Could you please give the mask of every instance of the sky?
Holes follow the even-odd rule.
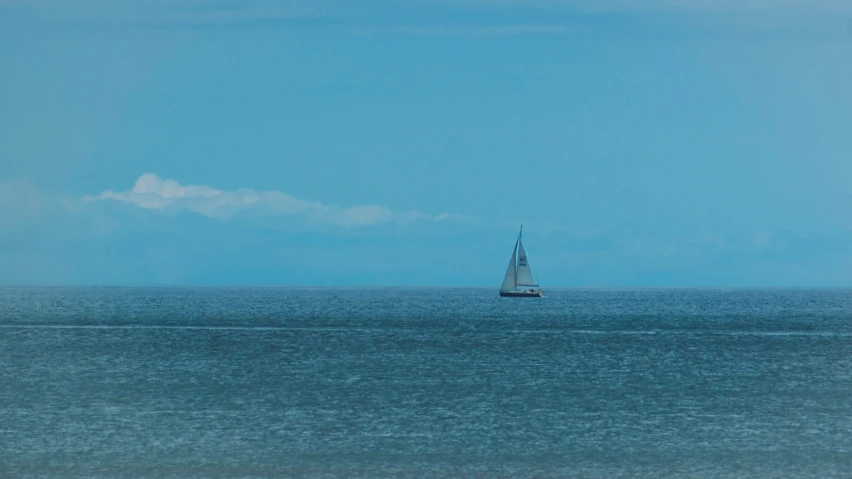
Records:
[[[270,285],[499,286],[521,223],[532,268],[543,287],[852,287],[852,3],[845,0],[362,0],[282,0],[0,0],[0,284]]]

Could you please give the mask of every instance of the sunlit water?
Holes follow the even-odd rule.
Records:
[[[0,477],[224,477],[507,477],[648,477],[778,477],[852,477],[852,291],[550,291],[545,299],[500,299],[495,290],[377,289],[4,288],[0,296]]]

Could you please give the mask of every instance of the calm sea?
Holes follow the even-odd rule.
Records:
[[[852,477],[852,290],[807,291],[753,290],[550,291],[545,300],[500,299],[494,289],[110,288],[4,288],[0,290],[0,477],[103,478],[285,477],[644,478],[691,477],[817,478]]]

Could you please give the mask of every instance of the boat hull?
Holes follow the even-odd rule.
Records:
[[[499,293],[500,297],[508,297],[535,298],[539,298],[544,297],[544,292],[540,291],[529,292],[525,291],[500,291]]]

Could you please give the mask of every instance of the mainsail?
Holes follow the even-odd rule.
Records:
[[[516,278],[516,285],[527,286],[532,286],[536,284],[533,278],[529,263],[522,241],[518,240],[518,258]]]

